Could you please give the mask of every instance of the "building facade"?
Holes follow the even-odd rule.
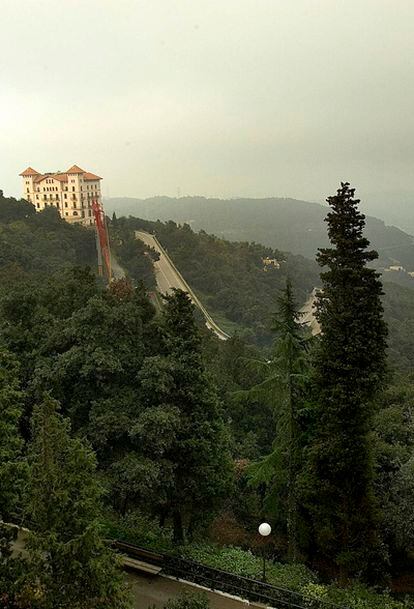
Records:
[[[38,212],[51,205],[57,208],[62,218],[71,223],[79,223],[86,226],[94,225],[94,218],[91,204],[95,200],[102,204],[100,184],[100,177],[92,173],[85,171],[74,164],[70,169],[65,172],[46,173],[42,174],[29,167],[19,175],[23,178],[23,198],[33,204]]]

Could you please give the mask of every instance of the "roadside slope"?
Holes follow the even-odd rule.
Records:
[[[142,231],[135,231],[135,236],[157,252],[159,255],[159,260],[153,262],[156,274],[157,288],[163,294],[167,294],[174,288],[180,289],[188,293],[192,301],[200,310],[204,316],[207,327],[214,332],[220,340],[226,340],[231,337],[221,329],[213,319],[197,296],[182,276],[169,256],[156,237],[149,233]]]

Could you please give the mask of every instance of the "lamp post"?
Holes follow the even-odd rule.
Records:
[[[264,522],[259,525],[258,531],[259,533],[262,537],[266,537],[270,535],[271,531],[271,526],[266,522]],[[262,578],[263,582],[266,582],[266,564],[265,551],[265,547],[263,544],[263,567]]]

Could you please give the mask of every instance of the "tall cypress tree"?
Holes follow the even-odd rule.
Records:
[[[323,288],[319,295],[317,313],[322,331],[315,364],[315,382],[317,393],[317,431],[311,454],[313,474],[311,487],[314,495],[311,505],[319,557],[334,564],[342,581],[353,575],[360,574],[368,580],[376,581],[383,570],[385,554],[379,538],[377,511],[372,487],[373,473],[370,432],[372,428],[373,402],[383,383],[386,363],[386,328],[381,301],[382,287],[378,273],[366,265],[379,257],[375,251],[368,251],[369,242],[363,235],[366,217],[358,211],[359,200],[354,198],[354,189],[347,183],[342,183],[336,195],[326,199],[332,209],[326,219],[331,247],[320,249],[317,258],[319,265],[326,269],[321,275]]]

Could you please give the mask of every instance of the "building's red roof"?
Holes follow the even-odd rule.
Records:
[[[18,175],[25,177],[39,175],[39,172],[30,167],[29,167],[21,173]]]
[[[83,176],[84,180],[89,181],[101,180],[102,178],[94,174],[89,172],[85,172]]]
[[[76,165],[73,165],[70,169],[65,172],[68,174],[82,174],[86,173],[85,171],[80,168]]]
[[[55,179],[62,182],[66,182],[68,181],[68,177],[66,173],[57,173],[59,174],[54,174],[53,177]]]
[[[57,180],[61,182],[68,182],[68,175],[81,174],[85,181],[92,181],[101,180],[102,178],[90,172],[87,172],[83,170],[76,165],[73,165],[67,172],[47,173],[41,174],[30,167],[20,174],[19,175],[24,177],[29,176],[34,176],[34,182],[38,183],[42,181],[47,178],[52,178]]]

